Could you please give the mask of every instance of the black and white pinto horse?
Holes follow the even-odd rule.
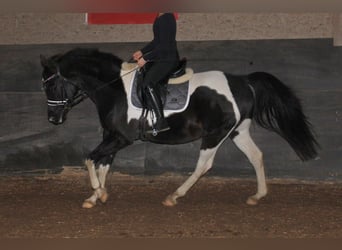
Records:
[[[247,157],[256,171],[257,185],[257,193],[247,199],[247,204],[254,205],[267,194],[263,160],[263,154],[251,138],[249,130],[252,120],[262,127],[277,133],[284,138],[303,161],[316,158],[318,145],[311,130],[311,126],[303,112],[300,102],[292,90],[271,74],[259,72],[241,76],[233,75],[218,71],[209,71],[193,74],[189,85],[190,97],[187,108],[181,112],[164,112],[171,129],[155,136],[146,133],[144,140],[161,144],[184,144],[198,139],[202,140],[199,157],[195,171],[176,191],[168,196],[162,203],[166,206],[175,206],[178,198],[184,196],[200,177],[212,167],[215,155],[221,144],[229,137]],[[98,200],[106,203],[108,196],[105,186],[106,176],[116,153],[123,148],[139,139],[139,119],[142,113],[132,106],[129,98],[132,79],[135,71],[127,71],[122,68],[123,61],[110,53],[101,52],[95,49],[75,49],[63,54],[57,55],[47,58],[41,55],[43,86],[47,97],[49,122],[57,125],[65,122],[68,111],[88,96],[96,106],[101,124],[103,128],[103,141],[86,157],[85,164],[89,172],[91,185],[94,191],[90,198],[86,199],[83,204],[83,208],[92,208]],[[151,126],[151,121],[147,120],[147,126]]]

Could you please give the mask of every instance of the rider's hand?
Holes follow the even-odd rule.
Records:
[[[137,61],[137,63],[140,68],[144,66],[146,63],[145,59],[142,57]]]
[[[132,56],[135,61],[138,61],[143,55],[141,51],[139,50],[140,51],[136,51]]]

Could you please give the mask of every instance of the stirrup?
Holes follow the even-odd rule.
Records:
[[[151,111],[151,116],[152,124],[151,129],[146,130],[145,133],[150,134],[154,135],[152,136],[157,136],[158,134],[158,133],[166,131],[170,129],[170,128],[165,118],[163,117],[156,118],[156,122],[154,124],[154,111]]]
[[[163,119],[164,120],[156,120],[158,121],[154,124],[152,124],[152,129],[146,131],[146,133],[152,133],[153,136],[157,136],[158,134],[158,133],[166,131],[170,129],[170,128],[167,122]]]
[[[157,133],[163,132],[171,129],[169,128],[171,127],[168,127],[158,130],[156,128],[152,128],[152,130],[147,130],[146,133],[149,134],[153,134],[151,135],[156,136],[159,134]]]

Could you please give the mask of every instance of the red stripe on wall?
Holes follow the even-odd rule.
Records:
[[[87,16],[87,23],[90,24],[148,24],[153,23],[158,13],[88,13]],[[175,13],[175,16],[177,20],[178,18],[178,14]]]

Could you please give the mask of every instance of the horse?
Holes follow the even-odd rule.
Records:
[[[236,75],[215,70],[202,72],[195,72],[189,81],[189,100],[186,108],[180,112],[164,111],[170,130],[156,134],[144,134],[143,140],[151,143],[175,145],[187,143],[197,140],[201,140],[199,156],[195,170],[181,185],[162,202],[164,206],[173,206],[177,204],[178,198],[185,196],[189,189],[212,167],[217,150],[227,138],[231,139],[246,156],[255,170],[257,183],[257,190],[255,194],[247,198],[246,204],[255,205],[267,194],[267,189],[262,152],[252,139],[249,131],[252,121],[269,131],[276,133],[286,141],[302,161],[316,158],[319,145],[314,135],[312,125],[304,113],[300,100],[296,95],[293,89],[281,82],[278,78],[267,72],[255,72],[245,75]],[[53,124],[58,125],[65,122],[69,111],[77,104],[88,98],[96,105],[100,122],[103,129],[103,135],[102,142],[92,151],[88,154],[84,162],[89,174],[91,186],[93,190],[93,194],[82,203],[83,208],[93,208],[99,199],[104,204],[109,197],[105,186],[106,176],[117,152],[138,140],[142,140],[141,133],[141,111],[133,107],[129,98],[129,92],[136,69],[130,70],[123,67],[124,61],[111,53],[101,51],[96,48],[76,48],[63,53],[48,57],[41,55],[40,60],[42,67],[42,84],[47,100],[47,109],[48,121]],[[152,126],[151,118],[147,118],[144,123],[148,127]]]

